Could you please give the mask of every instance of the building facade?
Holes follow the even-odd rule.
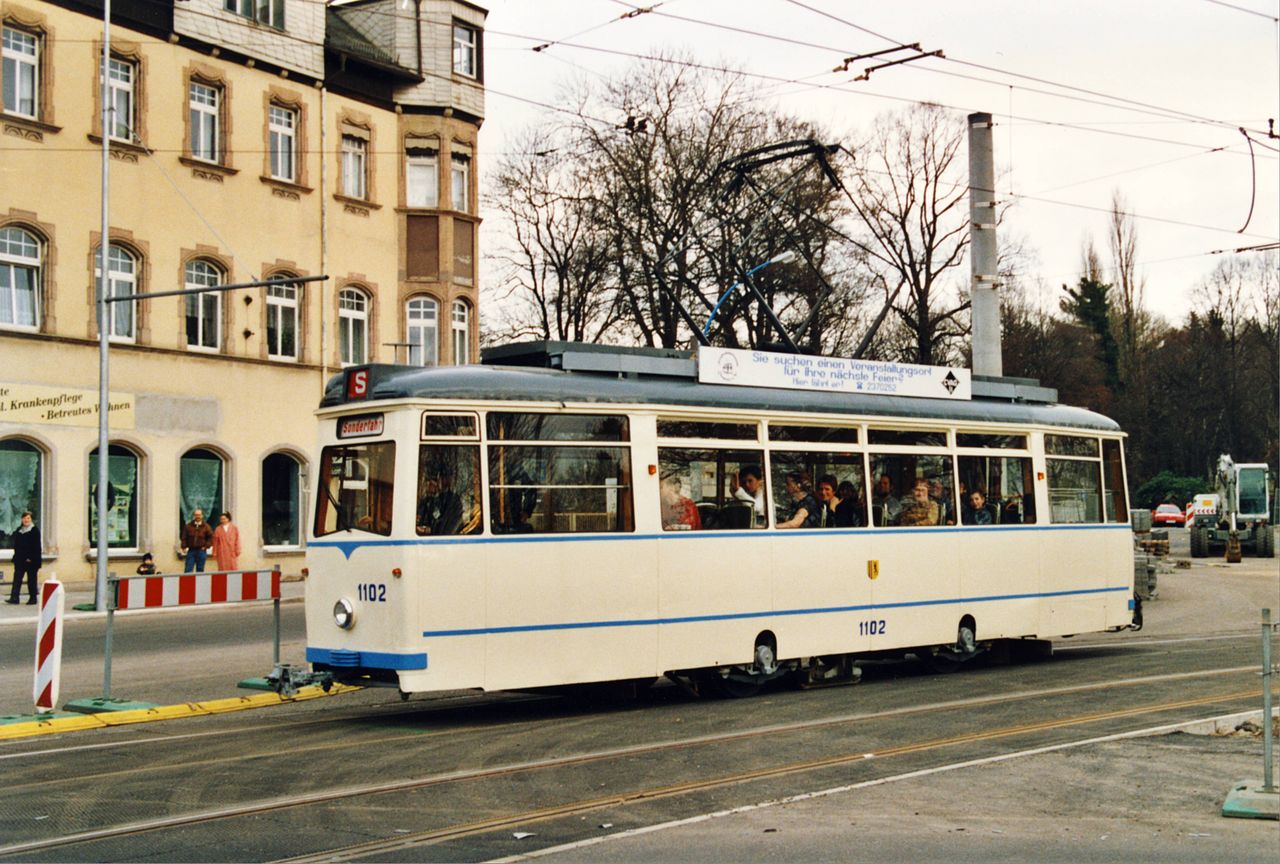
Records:
[[[116,297],[293,277],[328,277],[322,281],[110,302],[106,326],[110,337],[109,570],[128,574],[149,550],[163,572],[179,569],[178,532],[194,508],[232,514],[242,538],[241,567],[301,568],[316,407],[325,380],[342,366],[370,362],[465,364],[477,356],[477,135],[483,119],[483,8],[458,0],[372,0],[331,7],[308,0],[114,0],[104,130],[99,71],[103,52],[102,3],[0,0],[0,91],[0,569],[8,569],[10,538],[22,510],[31,509],[42,532],[48,573],[68,582],[92,580],[96,547],[98,290]],[[101,255],[102,142],[109,146],[108,237]]]

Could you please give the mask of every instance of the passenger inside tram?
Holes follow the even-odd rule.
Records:
[[[838,481],[835,475],[827,474],[820,477],[818,483],[818,528],[838,527],[838,520],[837,509],[839,502],[837,495]]]
[[[661,479],[660,492],[663,530],[702,530],[701,518],[697,507],[693,501],[682,493],[682,480],[678,475],[668,474]]]
[[[892,524],[896,521],[902,510],[902,502],[894,493],[892,479],[886,474],[881,474],[873,491],[872,500],[873,511],[877,525],[885,525]]]
[[[740,472],[731,475],[730,480],[731,490],[735,499],[751,506],[757,526],[762,526],[765,521],[765,496],[762,479],[762,470],[758,467],[751,464],[742,468]]]
[[[934,526],[939,524],[940,508],[938,503],[930,498],[929,491],[929,481],[923,478],[916,480],[912,490],[912,498],[903,508],[898,518],[898,524],[902,526]]]
[[[416,523],[418,535],[450,535],[459,533],[463,518],[463,506],[460,497],[454,492],[438,467],[434,467],[427,476],[425,482],[425,493],[418,505]]]
[[[801,472],[788,472],[785,476],[785,490],[790,502],[785,505],[786,518],[778,521],[777,525],[778,529],[807,528],[818,527],[818,505],[809,491],[806,479]]]
[[[865,511],[857,487],[850,480],[844,480],[839,483],[837,488],[838,502],[836,506],[836,521],[837,527],[860,527],[863,523],[862,513]]]

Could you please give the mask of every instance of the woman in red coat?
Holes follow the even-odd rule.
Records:
[[[239,566],[238,558],[241,551],[240,539],[238,529],[231,521],[231,516],[229,512],[222,512],[219,518],[219,524],[213,534],[212,552],[217,562],[218,570],[223,572],[238,570]]]

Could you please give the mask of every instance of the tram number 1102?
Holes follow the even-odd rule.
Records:
[[[884,635],[886,631],[886,623],[884,619],[860,621],[858,627],[859,635]]]
[[[357,585],[357,594],[359,601],[366,602],[386,602],[386,585],[377,583],[361,583]]]

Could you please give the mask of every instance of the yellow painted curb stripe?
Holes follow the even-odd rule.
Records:
[[[37,720],[0,726],[0,741],[67,732],[201,716],[207,716],[308,700],[358,691],[362,687],[334,684],[328,693],[318,686],[311,686],[300,689],[293,697],[283,697],[275,693],[268,693],[126,711],[58,717],[45,720]]]

